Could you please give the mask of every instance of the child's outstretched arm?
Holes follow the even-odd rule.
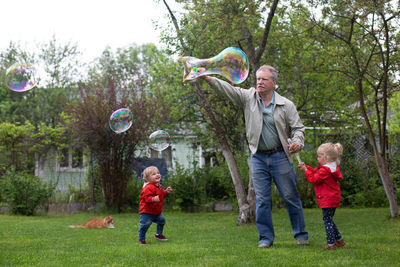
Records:
[[[171,187],[167,187],[166,190],[167,194],[171,193],[173,190]]]
[[[171,187],[167,187],[165,191],[164,192],[166,198],[172,191],[173,191]]]
[[[307,170],[306,166],[304,162],[299,162],[298,167],[302,172],[305,172]]]

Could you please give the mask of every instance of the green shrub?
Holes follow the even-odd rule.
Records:
[[[384,207],[388,206],[388,200],[384,189],[382,185],[381,187],[374,188],[366,192],[361,192],[349,196],[348,200],[350,204],[349,206],[356,207]]]
[[[171,205],[173,209],[178,210],[189,211],[193,211],[197,205],[198,208],[204,203],[205,195],[205,184],[202,178],[203,176],[200,169],[185,169],[181,166],[177,166],[174,170],[169,173],[167,179],[169,187],[170,185],[173,189],[173,193],[170,197],[166,199],[166,204]]]
[[[23,172],[8,171],[3,177],[3,179],[1,182],[1,189],[2,195],[5,200],[8,204],[9,212],[13,214],[28,215],[33,215],[37,206],[44,203],[51,195],[55,186],[41,182],[40,178],[36,176]]]
[[[211,168],[206,167],[202,168],[185,169],[178,165],[173,171],[169,173],[165,182],[174,189],[173,193],[170,198],[166,198],[166,203],[174,209],[184,211],[193,211],[208,210],[213,203],[217,201],[227,201],[236,202],[236,193],[228,167],[225,163],[224,165]],[[245,187],[247,187],[248,181],[248,171],[247,164],[243,163],[244,164],[239,163],[239,166]]]

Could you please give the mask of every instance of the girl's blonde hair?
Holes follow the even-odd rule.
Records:
[[[155,171],[159,171],[157,167],[153,166],[148,166],[150,167],[145,168],[142,173],[142,179],[145,181],[147,181],[147,177],[148,179],[152,171],[157,170]]]
[[[336,162],[338,166],[339,164],[340,166],[340,155],[342,155],[343,151],[343,146],[339,143],[334,144],[329,142],[327,143],[321,144],[318,149],[319,152],[323,154],[324,158],[329,162]]]

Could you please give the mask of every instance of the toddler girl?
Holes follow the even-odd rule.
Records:
[[[340,206],[340,196],[341,198],[339,180],[342,180],[342,175],[339,169],[339,163],[340,165],[339,156],[343,153],[343,148],[341,144],[325,143],[320,145],[317,151],[319,166],[315,169],[301,162],[298,165],[299,169],[304,172],[308,182],[314,184],[314,189],[318,206],[322,209],[323,219],[325,227],[327,243],[323,248],[327,250],[336,250],[336,247],[341,247],[345,245],[345,243],[336,225],[333,220],[336,208]]]

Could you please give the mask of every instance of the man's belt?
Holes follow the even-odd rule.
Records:
[[[266,150],[257,150],[257,153],[261,153],[269,155],[274,153],[276,152],[283,151],[283,147],[281,146],[275,148],[274,149]]]

